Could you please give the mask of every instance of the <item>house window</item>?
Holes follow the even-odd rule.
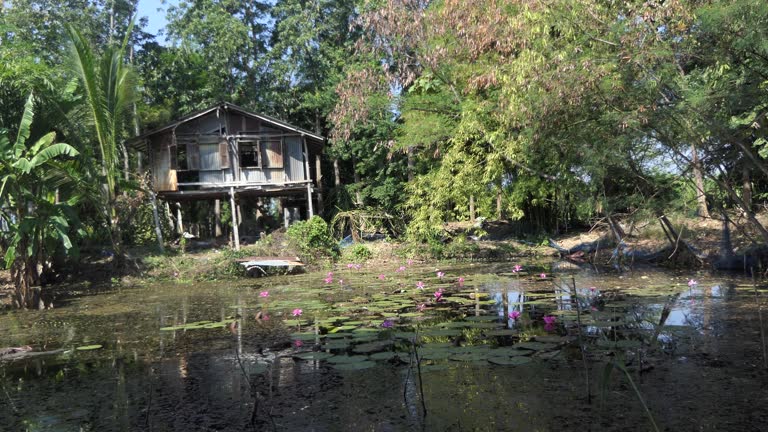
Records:
[[[186,145],[174,145],[169,146],[170,160],[170,168],[174,170],[188,170],[188,154]]]
[[[252,141],[241,141],[239,144],[239,152],[240,166],[243,168],[259,168],[261,165],[259,147],[258,142]]]

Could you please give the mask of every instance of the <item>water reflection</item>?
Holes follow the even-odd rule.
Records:
[[[164,287],[149,287],[73,301],[70,309],[0,316],[0,346],[31,344],[39,350],[62,347],[71,351],[63,356],[41,357],[0,366],[1,395],[0,422],[11,430],[245,430],[250,428],[288,430],[474,430],[547,430],[591,423],[578,385],[583,375],[567,352],[549,359],[533,351],[526,354],[536,360],[523,367],[502,367],[483,361],[428,360],[419,376],[402,341],[392,344],[401,356],[367,370],[344,372],[323,361],[296,361],[290,356],[295,348],[273,342],[291,340],[277,318],[268,323],[259,323],[252,317],[267,306],[258,302],[256,287],[203,285],[171,291]],[[433,344],[453,346],[480,344],[507,347],[529,337],[540,341],[575,335],[580,318],[594,356],[598,357],[601,341],[612,342],[608,349],[616,351],[618,340],[648,341],[655,335],[667,348],[682,340],[678,326],[708,338],[719,313],[742,303],[729,282],[701,283],[693,288],[669,282],[669,274],[659,274],[652,280],[585,275],[569,280],[540,281],[521,277],[482,278],[482,270],[459,285],[444,284],[448,306],[431,304],[433,317],[403,317],[416,310],[414,304],[394,303],[399,323],[437,329]],[[351,293],[337,299],[331,290],[301,294],[315,283],[310,274],[285,287],[308,302],[322,297],[322,308],[360,301],[359,314],[374,315],[362,301],[385,291],[384,299],[395,289],[382,283],[363,294]],[[238,326],[214,329],[163,331],[158,329],[209,320],[237,320]],[[644,413],[628,397],[614,402],[624,409],[626,422],[642,425]],[[314,319],[306,345],[322,346],[320,324]],[[542,316],[557,316],[554,334],[543,333]],[[104,345],[101,351],[77,352],[71,348],[94,341]],[[465,316],[491,319],[472,321],[474,327],[444,327],[445,322],[462,323]],[[577,406],[563,415],[553,414],[552,406]],[[365,286],[365,274],[347,279],[351,285]],[[278,318],[282,300],[278,298],[268,306]],[[489,336],[499,326],[516,332]],[[422,416],[421,396],[430,414]],[[508,318],[513,311],[521,314],[518,320]]]

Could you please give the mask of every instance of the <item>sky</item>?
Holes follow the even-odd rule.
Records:
[[[179,0],[167,0],[163,2],[159,0],[140,0],[138,4],[138,18],[145,16],[148,17],[148,25],[145,31],[152,34],[157,35],[161,29],[165,28],[166,22],[166,11],[168,6],[177,4]],[[163,36],[158,38],[158,42],[163,43],[166,41],[165,36]]]

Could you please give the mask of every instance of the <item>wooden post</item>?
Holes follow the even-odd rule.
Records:
[[[177,212],[177,231],[179,235],[183,235],[184,231],[182,216],[181,206],[180,202],[176,202],[175,204]]]
[[[312,199],[312,186],[311,182],[307,182],[306,186],[307,190],[308,208],[308,219],[313,217],[314,216]]]
[[[290,227],[289,226],[290,220],[290,213],[288,208],[285,204],[285,202],[284,201],[282,206],[283,210],[284,226],[286,228]]]
[[[315,186],[317,190],[317,200],[318,206],[317,213],[322,214],[324,209],[323,206],[322,180],[321,162],[321,158],[318,153],[315,158],[316,172]]]
[[[306,137],[302,137],[303,150],[304,156],[304,162],[305,178],[307,190],[307,203],[308,219],[312,217],[314,213],[313,211],[312,194],[312,181],[310,173],[309,155]]]
[[[215,225],[214,229],[215,237],[219,237],[223,234],[222,230],[221,219],[221,203],[219,199],[216,199],[214,203],[214,225]]]
[[[154,222],[155,228],[155,232],[157,239],[160,252],[164,254],[164,244],[161,227],[156,198],[156,193],[150,188],[149,192],[153,213]]]
[[[476,220],[475,201],[474,195],[470,195],[469,207],[470,217],[470,221],[474,222]]]
[[[234,188],[230,186],[230,201],[232,217],[233,238],[235,250],[240,251],[239,234],[237,219],[236,212],[237,207],[235,203],[235,195]]]
[[[237,222],[238,228],[242,223],[243,219],[241,206],[238,202],[237,207]]]

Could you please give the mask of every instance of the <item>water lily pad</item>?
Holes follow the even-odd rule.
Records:
[[[373,367],[377,365],[374,361],[367,360],[363,361],[351,363],[337,363],[333,365],[334,369],[345,371],[352,371],[368,369]]]
[[[368,361],[368,357],[360,355],[360,356],[335,355],[326,359],[330,363],[337,364],[348,363],[357,363],[361,362]]]
[[[398,355],[398,353],[391,351],[384,351],[382,352],[375,353],[368,356],[373,360],[385,361],[391,359]],[[403,354],[404,356],[408,356],[404,353]]]
[[[476,352],[467,352],[455,353],[449,356],[449,359],[453,361],[471,362],[478,361],[485,361],[488,357],[488,353],[484,351],[480,351]]]
[[[459,330],[449,329],[430,329],[423,332],[422,333],[423,336],[440,337],[440,336],[449,337],[453,337],[461,335],[463,333]]]
[[[522,342],[514,345],[515,348],[520,349],[531,350],[538,351],[551,349],[557,346],[554,344],[541,342],[531,341],[526,342]]]
[[[323,352],[306,352],[299,354],[295,355],[292,357],[302,360],[326,360],[334,355],[329,353]]]
[[[524,357],[520,356],[512,357],[500,357],[492,356],[487,358],[488,362],[498,365],[511,366],[518,366],[526,364],[531,362],[533,360],[529,357]]]
[[[89,345],[81,346],[77,347],[76,350],[83,351],[94,350],[102,348],[102,345],[98,344],[92,344],[94,345]]]
[[[373,342],[357,345],[353,347],[353,351],[357,353],[370,353],[380,351],[390,346],[393,343],[390,341],[376,341],[378,342]]]
[[[393,335],[395,338],[402,339],[410,339],[416,337],[416,332],[406,332],[402,331],[404,332],[394,332]]]

